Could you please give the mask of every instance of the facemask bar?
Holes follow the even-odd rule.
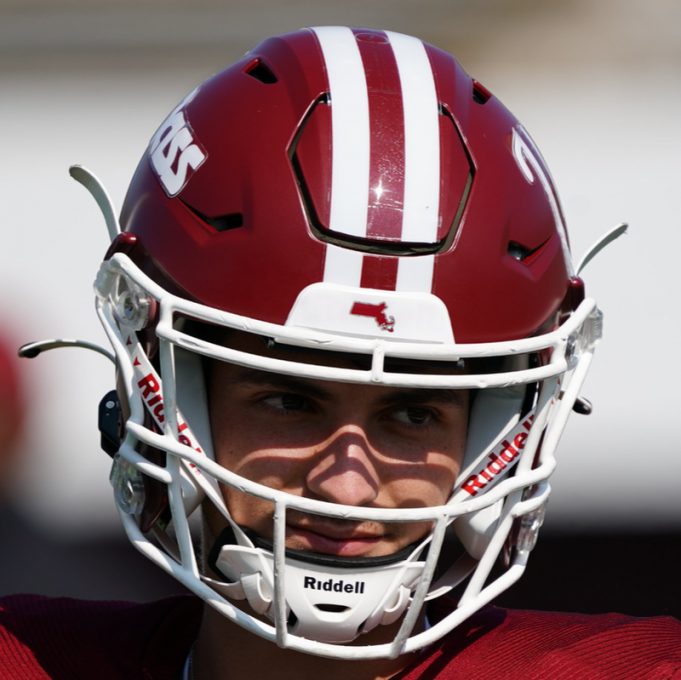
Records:
[[[124,275],[156,300],[166,299],[166,303],[160,305],[160,315],[156,330],[158,337],[189,351],[243,366],[285,374],[298,375],[316,379],[404,387],[440,387],[470,389],[482,389],[541,381],[569,370],[565,358],[565,348],[573,335],[577,335],[585,321],[596,309],[595,302],[589,299],[556,331],[544,335],[510,342],[439,345],[334,335],[292,327],[285,327],[216,310],[170,295],[141,272],[126,255],[118,253],[103,264],[95,284],[97,295],[103,303],[112,291],[117,275]],[[173,327],[173,318],[178,314],[209,323],[275,339],[279,342],[305,348],[372,355],[372,370],[330,367],[269,358],[213,344],[181,332]],[[534,353],[549,347],[555,348],[548,364],[514,372],[471,375],[423,375],[385,371],[384,360],[389,357],[430,361],[456,361],[462,358],[485,358]]]
[[[169,295],[140,272],[125,255],[118,254],[104,264],[96,283],[98,313],[116,353],[131,410],[126,436],[118,455],[144,473],[168,485],[169,500],[180,554],[180,564],[153,544],[140,530],[134,517],[121,512],[124,527],[134,546],[235,623],[284,647],[334,658],[370,658],[393,657],[432,643],[508,587],[523,572],[528,551],[518,551],[508,571],[488,586],[484,585],[516,518],[540,509],[549,493],[546,479],[555,467],[554,450],[586,372],[599,334],[595,303],[587,299],[561,328],[544,336],[509,343],[439,346],[345,338],[253,321],[211,309]],[[502,480],[477,498],[436,508],[399,509],[355,508],[295,497],[243,479],[179,441],[174,354],[174,345],[206,356],[264,370],[360,383],[418,387],[485,388],[535,382],[541,383],[533,426],[514,476]],[[287,507],[325,516],[391,522],[435,521],[435,526],[424,571],[398,634],[393,643],[368,646],[344,646],[322,643],[290,635],[286,629],[285,569],[285,519]],[[182,470],[196,477],[197,483],[219,507],[222,498],[208,479],[213,479],[274,503],[274,589],[275,627],[248,616],[201,581],[191,540],[182,490]],[[430,586],[446,527],[454,518],[487,508],[500,501],[504,503],[501,518],[488,549],[468,585],[458,609],[425,632],[409,637]],[[109,297],[121,274],[160,304],[159,336],[163,403],[166,416],[163,435],[152,432],[144,426],[144,406],[138,390],[132,362]],[[372,354],[372,370],[344,369],[271,359],[207,343],[177,331],[172,324],[175,314],[268,336],[300,346]],[[384,372],[384,357],[427,358],[453,361],[463,357],[487,357],[533,352],[552,347],[553,351],[548,365],[513,372],[482,375],[417,375]],[[155,465],[135,451],[138,441],[168,452],[166,468]],[[565,392],[558,394],[558,380],[573,371]],[[533,467],[535,453],[543,432],[545,437],[537,466]],[[523,501],[525,489],[534,489]],[[549,425],[549,411],[556,411]]]

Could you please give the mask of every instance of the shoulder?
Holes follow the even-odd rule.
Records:
[[[94,668],[97,677],[103,680],[119,678],[170,678],[181,665],[198,632],[202,609],[201,601],[188,596],[170,598],[151,603],[106,602],[19,595],[0,599],[0,678],[13,677],[20,668],[24,679],[31,680],[92,678]]]
[[[486,606],[451,633],[420,662],[427,666],[437,664],[440,668],[438,678],[477,678],[483,676],[489,680],[518,680],[618,678],[657,680],[681,678],[681,622],[670,617],[638,618],[618,614],[590,615],[508,610]],[[426,668],[422,668],[417,674],[404,676],[410,680],[420,677]]]

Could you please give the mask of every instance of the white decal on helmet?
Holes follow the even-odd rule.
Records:
[[[194,173],[206,159],[207,153],[195,137],[186,116],[185,107],[198,91],[196,87],[173,111],[164,122],[151,140],[149,151],[151,165],[154,171],[169,197],[177,195],[186,184]]]
[[[542,156],[531,138],[521,125],[512,130],[513,138],[512,143],[513,153],[520,170],[529,183],[534,185],[535,175],[538,179],[549,201],[558,233],[560,238],[567,270],[570,277],[575,274],[567,238],[567,233],[556,194],[554,192],[552,179],[549,174]]]

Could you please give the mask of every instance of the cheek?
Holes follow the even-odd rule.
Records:
[[[434,467],[438,471],[433,481],[434,487],[434,493],[439,496],[439,500],[437,504],[444,504],[449,500],[460,469],[463,456],[463,450],[454,457],[444,454],[436,454],[437,461],[434,462]]]
[[[388,504],[393,507],[423,507],[443,505],[448,501],[455,483],[460,465],[459,460],[440,453],[429,453],[422,464],[405,467],[400,466],[399,470],[392,470],[390,474],[384,475],[383,484],[383,490],[386,495],[384,503]]]
[[[284,470],[284,465],[293,464],[304,456],[323,436],[319,428],[309,427],[300,428],[292,427],[287,423],[279,423],[270,418],[265,417],[249,404],[243,406],[234,401],[221,403],[218,399],[211,410],[211,426],[213,437],[213,445],[217,462],[225,468],[255,481],[261,475],[259,468],[271,469],[278,477]]]
[[[272,489],[282,490],[295,495],[302,495],[304,486],[303,454],[295,449],[277,449],[272,443],[282,438],[275,432],[267,432],[245,418],[234,415],[213,420],[213,443],[217,462],[226,469],[244,478]],[[273,515],[273,504],[221,483],[222,493],[231,516],[237,524],[249,527],[264,536],[271,534],[271,519]]]
[[[222,486],[223,495],[231,517],[236,524],[250,528],[265,537],[271,538],[274,510],[273,505],[269,502],[231,488]]]
[[[453,428],[420,445],[398,440],[392,442],[392,448],[387,448],[377,454],[377,471],[390,502],[393,507],[421,507],[443,505],[448,501],[460,470],[465,448],[465,435],[459,435],[466,428]]]
[[[258,482],[251,474],[244,474],[247,468],[259,457],[266,457],[268,448],[267,441],[263,441],[262,430],[244,414],[231,409],[223,409],[217,417],[213,412],[211,419],[211,425],[216,462],[228,470]]]
[[[304,451],[292,448],[276,448],[272,442],[277,440],[276,435],[268,437],[258,430],[251,432],[241,424],[232,428],[219,428],[218,437],[214,436],[214,445],[216,460],[222,467],[249,480],[277,489],[282,489],[296,486],[295,480],[300,477],[306,456]]]

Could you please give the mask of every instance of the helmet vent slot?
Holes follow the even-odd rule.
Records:
[[[472,97],[473,101],[483,106],[492,96],[490,92],[476,80],[473,80],[473,84]]]
[[[267,64],[260,59],[256,59],[248,65],[244,71],[247,74],[265,84],[273,84],[279,82],[276,76]]]
[[[244,223],[243,214],[241,213],[232,213],[215,217],[209,217],[203,214],[183,201],[181,202],[202,221],[214,230],[218,232],[224,232],[242,227]]]
[[[242,227],[244,222],[242,213],[234,213],[214,218],[204,218],[205,221],[214,229],[219,232],[222,232]]]
[[[518,243],[513,241],[509,242],[508,249],[508,254],[512,256],[515,259],[527,265],[529,265],[544,248],[550,239],[540,244],[537,248],[531,249]]]
[[[349,608],[348,606],[332,604],[318,604],[314,606],[321,611],[332,613],[342,613],[348,610]]]
[[[515,259],[522,262],[531,254],[531,250],[515,242],[511,241],[508,246],[508,253]]]

